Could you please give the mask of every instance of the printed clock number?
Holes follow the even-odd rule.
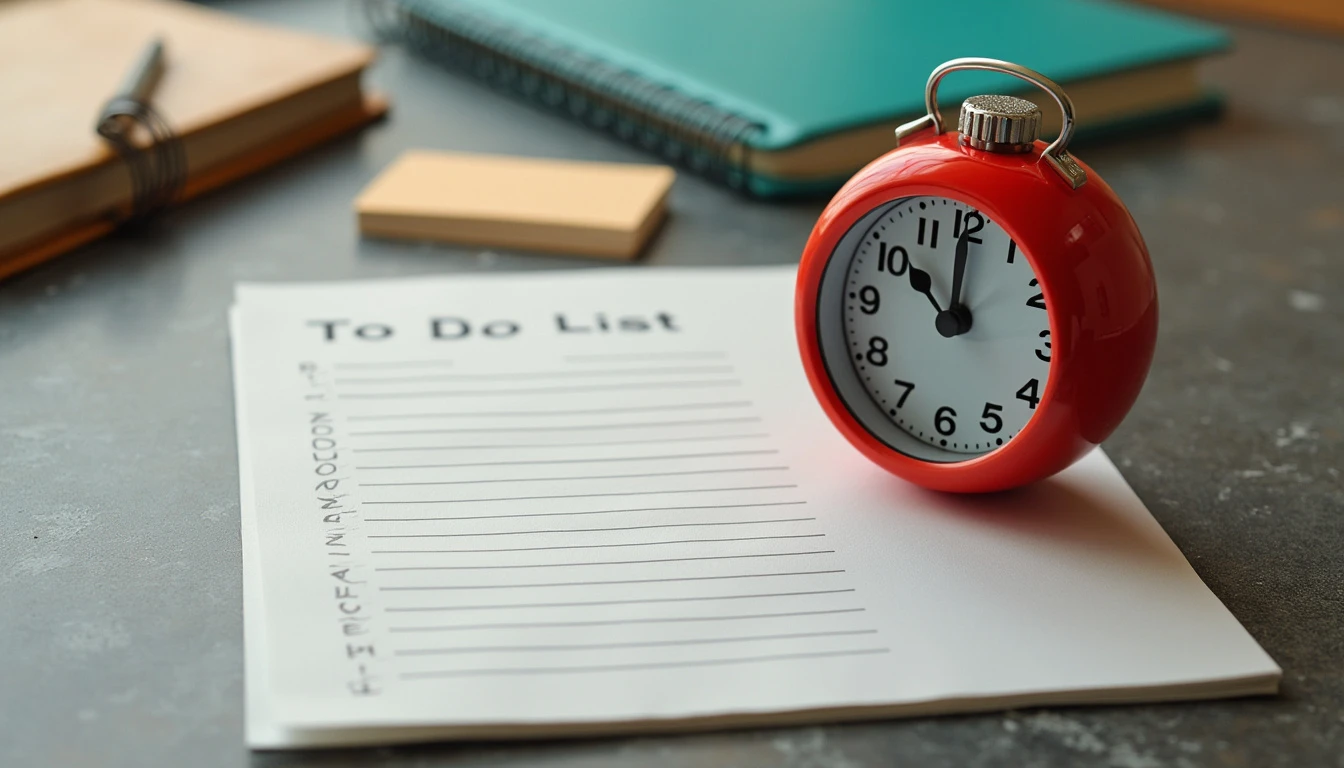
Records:
[[[934,425],[939,434],[946,436],[950,436],[954,434],[956,429],[956,424],[954,420],[957,414],[951,407],[944,406],[938,409],[935,414]]]
[[[930,248],[937,249],[939,221],[935,219],[931,221],[921,216],[919,220],[917,238],[917,244],[922,246],[926,244],[926,231],[929,235],[928,243]]]
[[[1001,431],[1003,427],[1003,421],[999,414],[1002,410],[1002,406],[987,402],[982,413],[982,419],[980,423],[981,428],[986,432],[990,434],[995,434]]]
[[[880,293],[874,286],[868,285],[861,288],[858,294],[859,299],[862,305],[860,311],[868,315],[876,314],[880,307]]]
[[[897,386],[902,387],[904,390],[896,402],[896,407],[899,408],[903,407],[908,397],[915,387],[914,383],[897,379],[892,382]]]
[[[1051,343],[1049,340],[1051,335],[1049,330],[1043,330],[1038,334],[1038,338],[1045,339],[1043,343],[1045,349],[1035,349],[1035,355],[1042,361],[1047,362],[1051,362]]]
[[[880,336],[873,336],[869,342],[869,347],[865,355],[867,362],[878,367],[882,367],[886,365],[888,361],[888,350],[889,346],[887,340]]]
[[[1032,378],[1016,392],[1016,397],[1028,403],[1029,407],[1034,411],[1039,401],[1039,384],[1038,379]]]
[[[970,211],[964,214],[959,208],[955,213],[953,237],[961,238],[963,225],[966,227],[967,242],[975,244],[983,244],[983,239],[971,236],[981,231],[985,225],[984,217],[977,211]]]
[[[1046,307],[1043,297],[1043,293],[1038,293],[1026,300],[1026,305],[1032,307],[1044,310]],[[1038,287],[1038,280],[1034,278],[1029,283],[1029,287]]]
[[[878,272],[886,272],[894,276],[904,275],[909,265],[909,258],[906,249],[900,246],[889,246],[884,242],[879,242]],[[899,267],[896,259],[899,254]]]

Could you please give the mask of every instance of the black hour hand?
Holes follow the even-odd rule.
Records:
[[[908,270],[909,279],[911,286],[915,291],[923,294],[929,301],[937,312],[941,312],[942,310],[939,304],[932,294],[931,287],[931,278],[928,273],[916,267],[911,264]]]

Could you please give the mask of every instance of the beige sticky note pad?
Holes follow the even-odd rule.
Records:
[[[361,233],[381,237],[436,240],[458,243],[631,259],[639,253],[665,216],[667,195],[676,174],[666,166],[587,162],[461,153],[408,151],[369,184],[355,202]]]

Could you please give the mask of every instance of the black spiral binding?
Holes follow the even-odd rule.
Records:
[[[364,19],[379,41],[400,43],[426,57],[570,119],[598,129],[693,172],[749,194],[748,177],[749,138],[764,126],[701,99],[690,97],[640,75],[508,25],[455,0],[363,0]]]
[[[117,152],[129,171],[132,193],[130,210],[120,215],[120,224],[141,222],[171,203],[184,187],[187,175],[187,165],[185,149],[180,139],[163,117],[144,101],[122,96],[115,98],[106,105],[96,128],[97,132]],[[150,143],[143,146],[138,145],[134,137],[142,130],[149,136]]]

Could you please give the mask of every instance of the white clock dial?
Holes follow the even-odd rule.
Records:
[[[902,199],[871,222],[853,250],[844,282],[843,319],[850,360],[864,389],[889,420],[917,441],[956,454],[982,454],[1009,442],[1029,422],[1046,387],[1051,358],[1050,327],[1041,289],[1027,259],[1003,229],[984,214],[961,202],[937,196]],[[962,250],[961,286],[957,285],[958,250]]]

